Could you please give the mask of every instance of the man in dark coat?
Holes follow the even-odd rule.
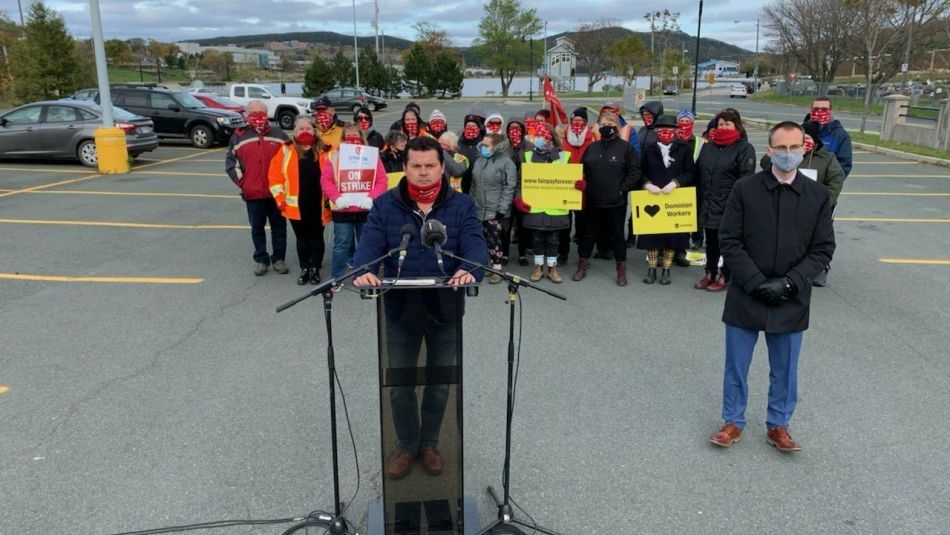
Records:
[[[796,123],[782,122],[770,130],[768,151],[772,161],[772,168],[741,179],[735,184],[724,212],[719,234],[724,261],[731,268],[733,284],[729,286],[722,318],[726,333],[726,361],[724,374],[722,414],[725,424],[709,440],[720,447],[729,447],[741,438],[748,395],[747,376],[759,332],[764,330],[769,352],[770,378],[767,417],[767,442],[784,453],[802,449],[789,435],[788,428],[797,400],[797,365],[804,332],[808,327],[812,281],[831,260],[835,247],[830,198],[827,189],[797,170],[803,159],[804,132]]]
[[[397,440],[394,451],[386,466],[386,475],[393,480],[408,476],[416,457],[427,474],[438,475],[443,471],[444,460],[437,447],[449,393],[449,383],[429,383],[423,390],[421,409],[417,398],[415,378],[423,340],[425,340],[425,377],[436,376],[458,366],[460,299],[449,290],[404,289],[387,294],[385,301],[385,349],[388,359],[387,375],[397,384],[389,389],[391,409]],[[473,198],[453,190],[444,178],[444,153],[436,140],[425,136],[412,139],[407,143],[406,175],[397,186],[377,198],[367,220],[353,260],[354,265],[362,265],[399,246],[402,226],[409,224],[420,228],[426,220],[439,220],[448,232],[443,248],[480,265],[487,263],[487,245]],[[420,238],[410,242],[401,273],[396,258],[390,257],[383,263],[385,277],[439,277],[443,272],[451,276],[447,282],[452,285],[470,284],[481,278],[481,271],[469,272],[468,268],[449,258],[444,258],[444,268],[438,261],[434,250],[423,247]],[[353,281],[356,287],[372,287],[381,285],[377,265]]]

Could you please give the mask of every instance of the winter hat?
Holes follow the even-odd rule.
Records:
[[[690,120],[691,122],[695,122],[695,116],[690,109],[682,109],[677,113],[676,118],[677,123],[681,119],[686,118]]]
[[[494,111],[490,112],[485,121],[486,123],[494,121],[498,121],[502,123],[504,123],[504,119],[502,115],[498,112],[497,111]]]
[[[442,112],[437,109],[433,110],[428,119],[429,123],[435,120],[440,120],[443,122],[447,122],[446,117]]]
[[[579,117],[586,123],[589,121],[587,109],[584,107],[580,107],[573,111],[571,117],[571,121],[575,117]]]
[[[812,138],[814,145],[813,151],[816,152],[821,149],[824,145],[820,138],[820,132],[821,124],[815,121],[806,121],[801,124],[805,134]]]
[[[675,129],[677,126],[676,120],[674,117],[667,115],[660,115],[653,124],[654,128],[664,127],[673,128]]]
[[[485,120],[486,114],[483,108],[474,104],[470,109],[467,115],[469,115],[477,117],[479,124],[483,124]],[[468,120],[466,117],[466,121]]]
[[[532,120],[532,122],[537,114],[537,110],[529,110],[524,113],[524,119],[527,120]]]

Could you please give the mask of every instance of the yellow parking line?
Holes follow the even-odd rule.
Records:
[[[204,279],[198,278],[177,278],[155,277],[99,277],[65,276],[36,275],[13,273],[0,273],[0,279],[21,280],[45,282],[81,282],[104,283],[125,283],[148,284],[197,284],[204,281]]]
[[[245,230],[250,227],[246,225],[194,225],[172,224],[156,224],[121,222],[90,221],[50,220],[15,219],[0,219],[0,223],[17,224],[54,225],[129,228],[160,229],[216,230]]]
[[[921,197],[941,197],[950,196],[950,193],[912,193],[890,192],[841,192],[840,195],[859,196],[898,196]]]
[[[33,173],[57,173],[80,174],[89,174],[89,169],[48,169],[26,168],[16,168],[0,167],[0,171],[9,171]]]
[[[929,265],[950,265],[950,259],[922,259],[900,258],[883,258],[879,260],[883,263],[896,264],[906,264]]]
[[[133,196],[156,197],[173,197],[196,198],[204,198],[234,200],[240,200],[240,195],[203,194],[199,193],[175,193],[153,192],[125,192],[103,191],[71,190],[43,190],[41,191],[27,192],[25,193],[36,194],[94,195],[113,196]],[[13,191],[11,190],[0,190],[0,192],[5,191]]]
[[[841,217],[835,216],[834,221],[857,222],[883,222],[906,223],[950,223],[950,219],[928,218],[887,218],[865,217]]]
[[[0,385],[0,394],[5,393],[10,389],[8,387],[4,385]]]
[[[61,181],[8,192],[0,194],[0,198],[15,195],[21,193],[25,193],[63,185],[76,183],[99,177],[104,175],[97,173],[74,179]],[[154,163],[150,163],[142,166],[135,167],[134,170],[138,170],[154,166],[192,158],[212,152],[219,152],[226,149],[222,148],[211,151],[204,151],[198,152],[184,156],[160,161]]]
[[[163,175],[176,176],[196,176],[219,177],[223,177],[227,176],[225,172],[217,173],[206,173],[184,172],[162,171],[152,171],[140,172],[136,169],[130,173],[133,174]]]

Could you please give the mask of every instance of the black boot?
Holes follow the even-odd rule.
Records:
[[[656,268],[649,268],[646,277],[642,280],[646,284],[652,284],[656,281],[657,275]]]
[[[686,251],[682,249],[676,250],[673,261],[674,261],[674,264],[680,267],[690,267],[690,263],[686,256]]]
[[[321,278],[319,268],[311,268],[310,273],[309,281],[311,285],[316,285],[321,283]]]
[[[297,280],[297,285],[304,285],[308,283],[310,279],[310,268],[303,268],[301,271],[299,276]]]
[[[661,273],[660,280],[660,285],[669,285],[671,282],[670,273],[670,269],[664,268]],[[655,269],[654,274],[655,276]]]

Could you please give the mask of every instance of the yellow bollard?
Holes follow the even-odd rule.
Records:
[[[129,160],[126,143],[125,132],[119,128],[100,127],[95,130],[95,140],[98,168],[99,172],[103,174],[121,174],[130,172]]]

